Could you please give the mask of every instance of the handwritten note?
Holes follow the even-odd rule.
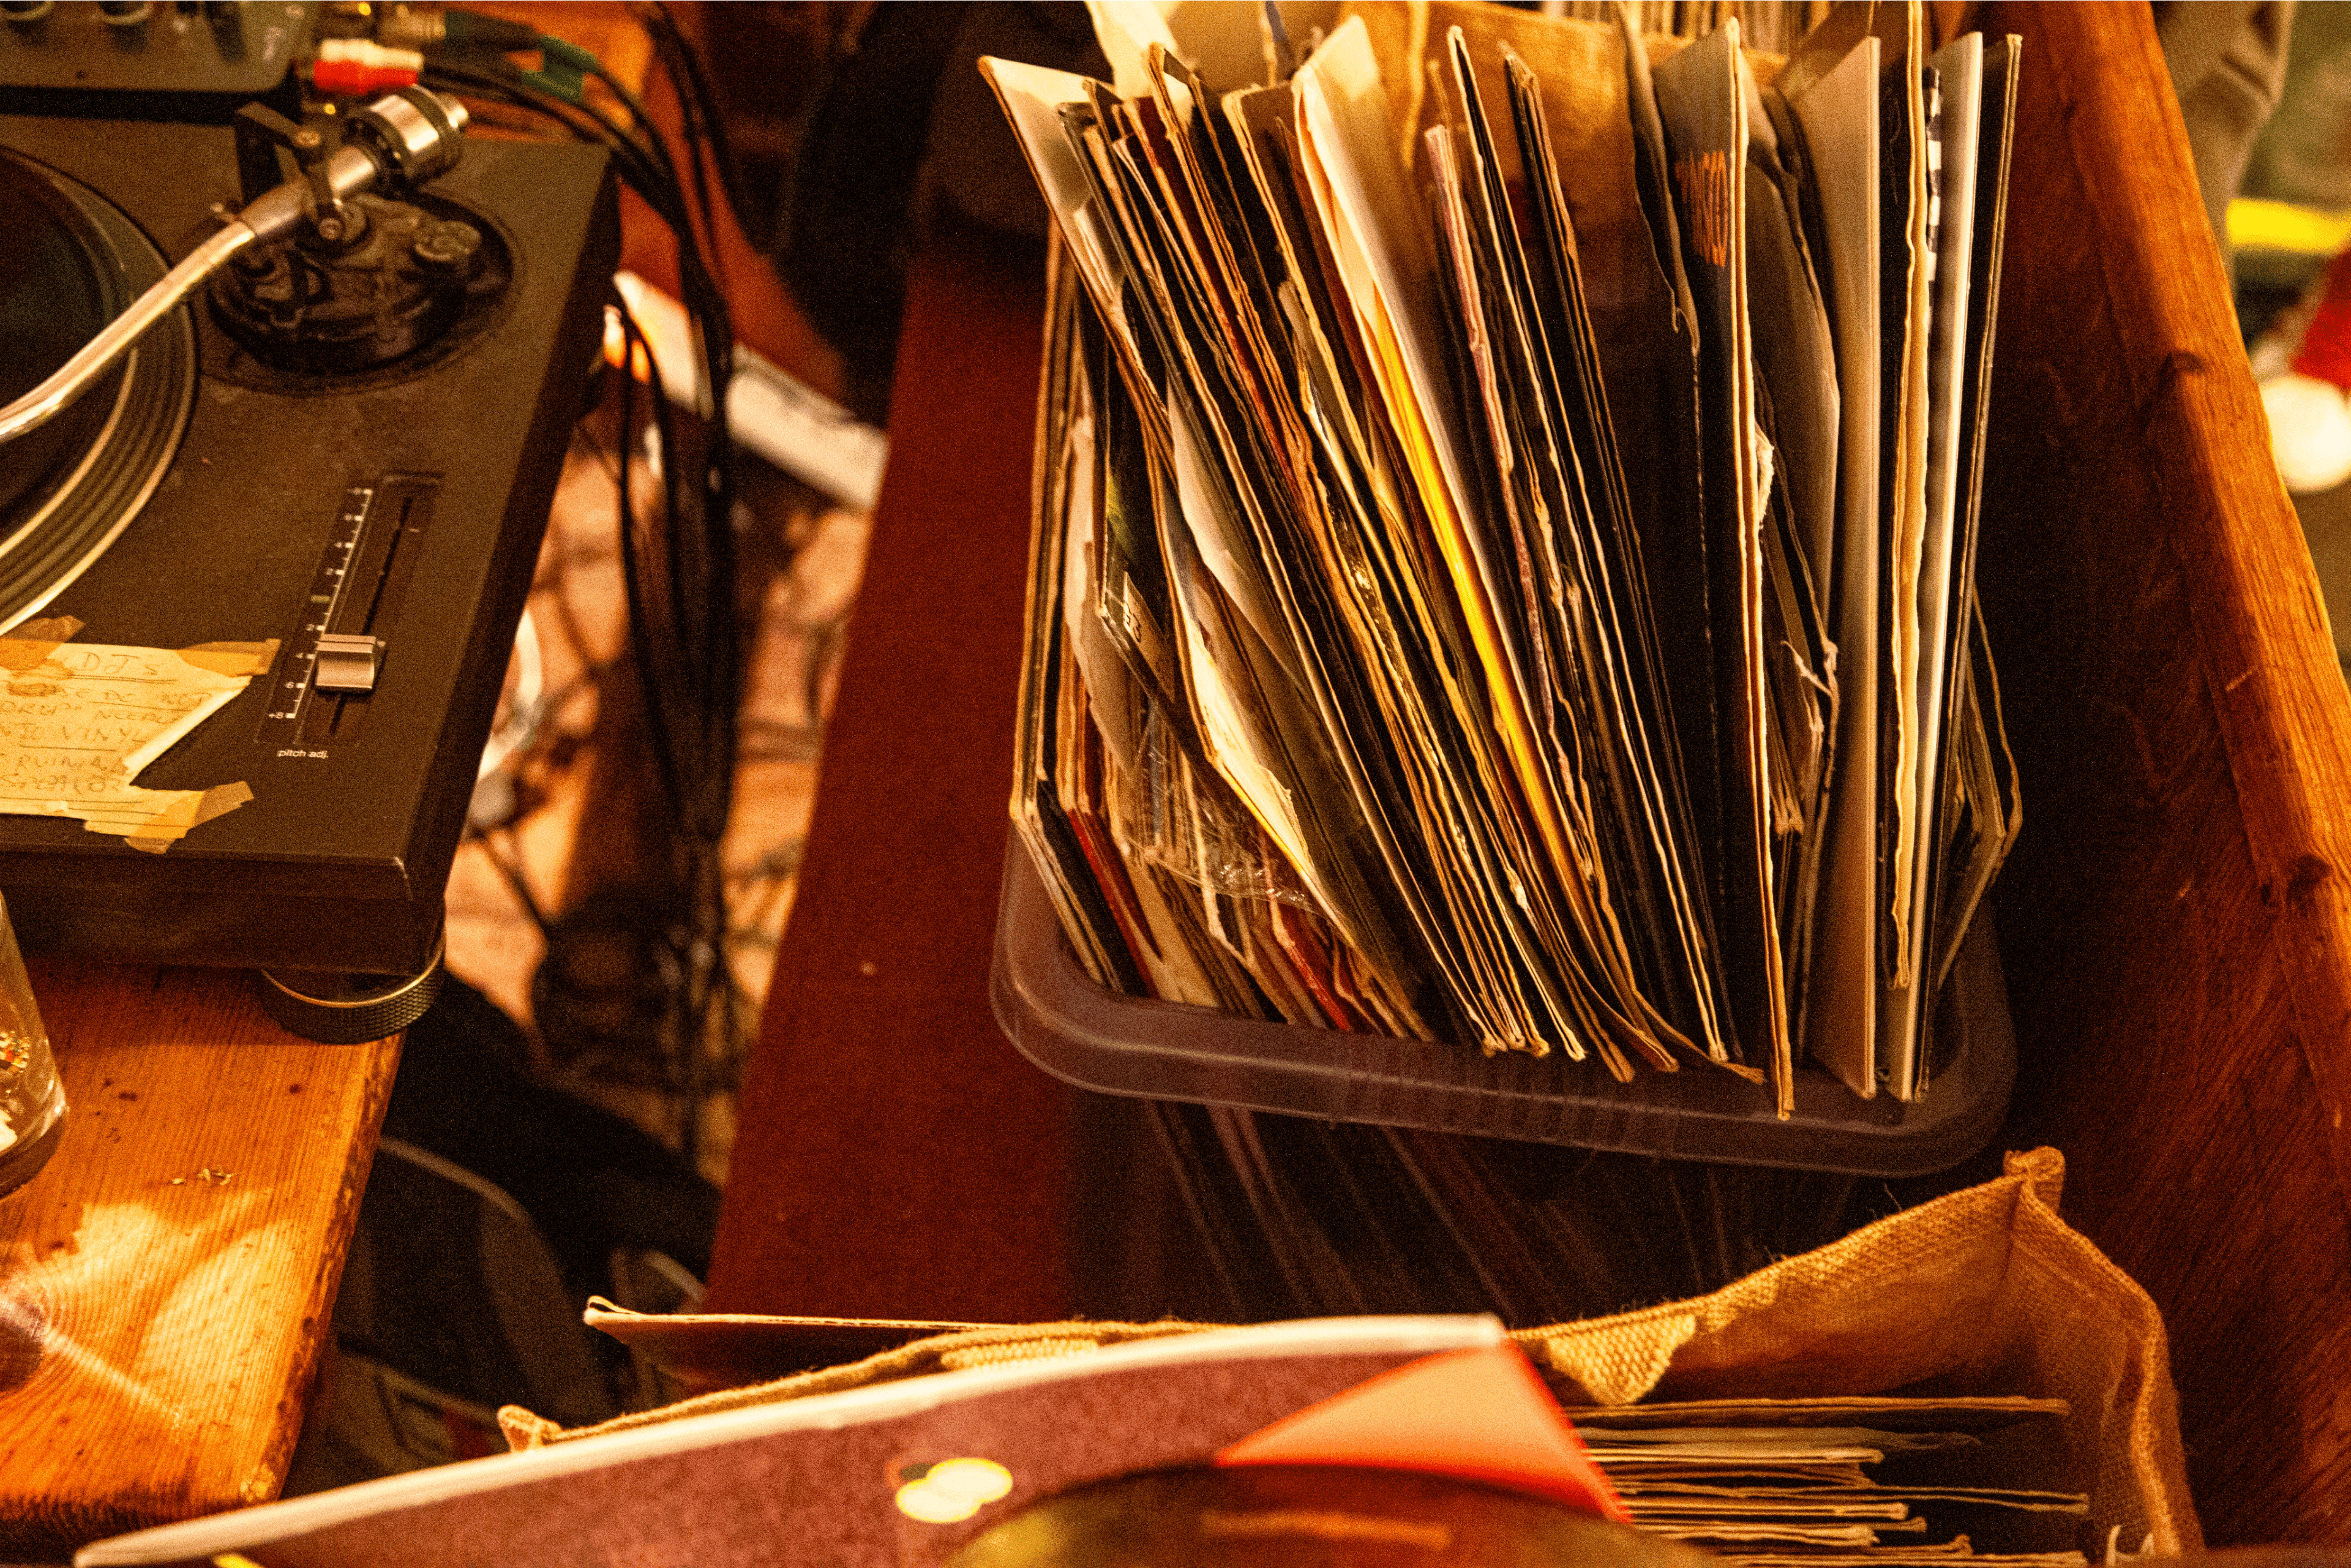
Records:
[[[217,643],[174,651],[105,644],[80,644],[23,632],[0,640],[0,812],[78,819],[89,831],[121,835],[131,847],[160,853],[189,831],[253,798],[241,780],[195,791],[139,789],[132,779],[271,666],[277,643]]]

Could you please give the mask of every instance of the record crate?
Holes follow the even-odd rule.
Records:
[[[1937,32],[2017,33],[2024,44],[1978,577],[2025,802],[2022,837],[1992,891],[2007,1018],[1989,1009],[1980,1034],[2012,1022],[2015,1082],[2007,1114],[1950,1135],[2018,1148],[2048,1142],[2067,1155],[2066,1217],[2155,1297],[2168,1323],[2195,1490],[2213,1542],[2351,1537],[2351,1422],[2341,1372],[2351,1357],[2351,707],[2306,544],[2268,453],[2267,430],[2162,54],[2144,5],[1933,6]],[[1244,1082],[1201,1045],[1238,1026],[1192,1010],[1061,989],[1053,918],[1015,840],[993,977],[998,1018],[1023,1050],[1050,1066],[1057,1049],[1142,1051],[1207,1098]],[[1779,1124],[1788,1163],[1863,1169],[1904,1136],[1880,1122],[1810,1125]],[[1667,1153],[1738,1130],[1630,1101],[1583,1129]],[[1333,1079],[1322,1043],[1297,1030],[1299,1069],[1326,1117],[1380,1108],[1386,1088]],[[1535,1137],[1519,1110],[1488,1130]],[[1510,1098],[1505,1063],[1484,1098]]]
[[[2015,1055],[1989,915],[1979,920],[1929,1015],[1935,1071],[1927,1092],[1907,1103],[1887,1086],[1865,1100],[1823,1067],[1802,1067],[1791,1095],[1775,1108],[1771,1092],[1700,1063],[1664,1071],[1645,1065],[1621,1081],[1576,1051],[1539,1057],[1271,1023],[1104,989],[1061,936],[1047,871],[1018,836],[1008,850],[992,991],[998,1015],[1022,1051],[1050,1072],[1087,1089],[1120,1094],[1687,1159],[1891,1176],[1943,1171],[1986,1145],[2008,1104]],[[1437,71],[1449,29],[1459,26],[1479,56],[1510,47],[1562,88],[1555,120],[1567,186],[1587,185],[1582,246],[1594,302],[1643,298],[1646,258],[1630,170],[1581,180],[1577,171],[1634,158],[1606,121],[1624,118],[1622,91],[1580,86],[1625,72],[1612,26],[1465,5],[1353,7],[1390,80],[1389,109],[1400,120],[1431,120],[1435,99],[1409,89],[1416,57]],[[1040,414],[1039,474],[1048,471],[1060,387],[1074,377],[1048,377]],[[1603,339],[1636,316],[1619,301],[1599,330]],[[1079,267],[1062,266],[1056,288],[1075,297]],[[1040,479],[1036,506],[1049,508],[1054,491]],[[1629,407],[1646,411],[1643,386],[1635,385]],[[1635,441],[1653,461],[1674,453]],[[1618,413],[1637,430],[1651,415]],[[1031,616],[1054,613],[1037,599]],[[1635,488],[1656,483],[1634,471]]]
[[[2265,431],[2166,78],[2138,81],[2126,106],[2114,62],[2144,45],[2126,8],[2056,9],[1936,10],[1938,32],[1970,25],[2025,38],[1995,363],[1979,578],[2020,773],[2026,829],[1938,1006],[1944,1065],[1920,1101],[1859,1100],[1817,1067],[1802,1071],[1794,1114],[1782,1119],[1754,1087],[1698,1066],[1613,1082],[1594,1065],[1296,1028],[1107,992],[1089,979],[1060,936],[1050,900],[1017,836],[1008,849],[992,988],[998,1018],[1025,1054],[1055,1075],[1095,1091],[1712,1161],[1900,1176],[1942,1170],[1979,1150],[2000,1125],[2022,1052],[2025,1082],[2137,1040],[2244,1030],[2218,982],[2252,980],[2243,955],[2270,951],[2306,970],[2326,949],[2282,938],[2342,910],[2322,807],[2346,758],[2345,705],[2305,547],[2267,457]],[[1437,38],[1456,20],[1528,44],[1546,19],[1439,4],[1418,25],[1374,22],[1384,49]],[[2351,972],[2337,955],[2322,994],[2351,998]]]
[[[1911,1098],[1905,1070],[1910,1024],[1898,1020],[1905,1003],[1895,999],[1880,1015],[1888,1041],[1896,1032],[1906,1038],[1877,1054],[1879,1092],[1866,1099],[1825,1068],[1803,1068],[1776,1107],[1776,1088],[1765,1088],[1698,1061],[1627,1070],[1605,1042],[1599,1055],[1614,1058],[1621,1079],[1571,1043],[1541,1056],[1497,1051],[1483,1056],[1464,1042],[1435,1043],[1266,1022],[1103,988],[1058,934],[1053,872],[1029,857],[1037,844],[1019,840],[1008,849],[992,991],[1000,1020],[1028,1057],[1055,1075],[1092,1091],[1290,1114],[1467,1134],[1683,1159],[1865,1175],[1917,1176],[1942,1170],[1982,1148],[2004,1113],[2015,1061],[1998,961],[1986,916],[1972,927],[1939,997],[1928,1002],[1933,1083],[1924,1095]],[[1470,47],[1489,67],[1510,47],[1550,84],[1551,135],[1562,158],[1562,183],[1583,227],[1571,244],[1583,256],[1573,319],[1583,322],[1583,299],[1592,300],[1590,333],[1628,381],[1617,386],[1616,439],[1643,455],[1643,466],[1627,461],[1630,487],[1680,497],[1686,489],[1655,478],[1656,464],[1684,455],[1639,434],[1656,427],[1667,408],[1651,402],[1652,388],[1671,377],[1614,362],[1613,344],[1633,342],[1627,331],[1660,329],[1672,306],[1666,296],[1650,290],[1640,279],[1656,268],[1641,225],[1633,167],[1636,137],[1625,120],[1622,52],[1613,26],[1589,20],[1559,20],[1476,5],[1337,7],[1364,26],[1364,42],[1382,65],[1397,131],[1416,117],[1424,127],[1437,120],[1437,93],[1407,87],[1423,61],[1436,74],[1448,33],[1458,26]],[[1055,506],[1056,488],[1044,476],[1056,462],[1061,400],[1074,395],[1055,390],[1081,382],[1081,372],[1048,377],[1039,424],[1039,548],[1054,536],[1042,514]],[[1653,603],[1688,603],[1696,591],[1686,573],[1658,571],[1655,538],[1646,547],[1652,554],[1646,587]],[[1614,486],[1614,444],[1599,455],[1576,436],[1596,489]],[[1056,287],[1073,309],[1085,262],[1058,267]],[[1708,959],[1736,969],[1743,956],[1723,925]],[[1687,623],[1664,618],[1637,634],[1667,643],[1687,636]],[[1037,677],[1024,689],[1023,702],[1055,703],[1050,677]],[[998,83],[1017,122],[1023,94],[1050,90],[1031,82],[1008,89]],[[1585,528],[1604,532],[1608,526],[1580,510],[1579,501],[1558,502],[1581,520],[1562,534]],[[1989,115],[1982,145],[1999,162],[2001,111]],[[1041,577],[1029,613],[1040,620],[1056,614]],[[1968,402],[1972,431],[1975,382],[1970,362],[1964,397],[1956,381],[1945,395]],[[1870,1051],[1839,1065],[1846,1080],[1869,1074]],[[1998,232],[1997,206],[1989,201],[1974,214],[1988,235]],[[1789,1031],[1805,1034],[1792,981]],[[1851,1007],[1847,988],[1822,1007],[1826,1017]],[[1729,991],[1718,993],[1713,1005],[1735,1010],[1741,1005]],[[1759,1065],[1769,1052],[1750,1040],[1746,1061]],[[1967,272],[1964,248],[1954,250],[1944,264]],[[1062,78],[1050,90],[1067,96],[1076,90],[1075,78]],[[1811,824],[1811,844],[1829,827],[1825,816]],[[1597,654],[1638,664],[1649,654]],[[1039,178],[1050,186],[1050,160],[1038,162]],[[1833,933],[1840,923],[1833,913],[1818,919]],[[1677,1019],[1695,1038],[1701,1032],[1689,1018]],[[1962,434],[1952,450],[1964,453],[1970,439]],[[1846,704],[1851,710],[1855,684],[1846,682]],[[1256,114],[1228,100],[1227,112]],[[1642,580],[1638,561],[1625,574]],[[1832,901],[1824,890],[1818,897],[1825,911]],[[1985,832],[1979,810],[1971,830]],[[1999,99],[1998,87],[1985,90]]]

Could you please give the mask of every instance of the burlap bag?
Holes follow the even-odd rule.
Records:
[[[2072,1406],[2063,1473],[2016,1479],[2015,1484],[2086,1492],[2099,1536],[2124,1552],[2176,1555],[2202,1550],[2202,1538],[2189,1497],[2163,1325],[2145,1292],[2057,1217],[2064,1156],[2048,1148],[2009,1155],[2002,1178],[1938,1199],[1755,1273],[1711,1295],[1603,1318],[1517,1332],[1513,1336],[1572,1406],[1662,1398],[1865,1395],[1899,1391],[2061,1397]],[[1013,1360],[1082,1354],[1106,1344],[1198,1331],[1212,1324],[1073,1322],[982,1328],[925,1339],[855,1363],[705,1396],[574,1431],[511,1406],[499,1414],[511,1446],[521,1449],[701,1414]]]
[[[2090,1494],[2094,1520],[2122,1551],[2175,1555],[2203,1548],[2189,1493],[2164,1328],[2153,1302],[2138,1286],[2057,1217],[2064,1161],[2056,1149],[2007,1155],[2004,1176],[1882,1220],[1828,1246],[1782,1261],[1706,1297],[1515,1335],[1540,1367],[1595,1404],[1625,1404],[1638,1399],[1873,1394],[1925,1387],[1939,1393],[2059,1397],[2070,1402],[2068,1472],[2039,1484]]]

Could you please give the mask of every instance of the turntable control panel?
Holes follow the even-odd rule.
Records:
[[[335,745],[354,740],[388,657],[406,587],[422,548],[438,482],[429,476],[398,475],[348,486],[313,577],[299,623],[277,662],[271,697],[256,738],[278,756],[325,759]]]
[[[36,112],[43,94],[145,94],[179,103],[266,96],[280,87],[310,35],[317,5],[285,0],[0,0],[0,112]]]
[[[483,139],[423,185],[319,201],[315,217],[215,273],[104,382],[0,454],[0,619],[37,612],[79,622],[81,642],[172,650],[278,640],[275,667],[138,774],[137,789],[180,791],[244,785],[245,800],[155,853],[63,817],[0,814],[0,890],[26,947],[117,959],[340,973],[413,974],[428,967],[440,937],[444,890],[570,433],[587,396],[619,241],[611,161],[601,148]],[[39,382],[172,265],[219,230],[214,204],[236,205],[263,163],[278,163],[287,128],[236,106],[220,121],[0,114],[0,223],[32,265],[0,266],[0,304],[12,353],[0,355],[0,404]]]

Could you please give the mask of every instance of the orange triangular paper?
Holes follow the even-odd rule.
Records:
[[[1230,1446],[1217,1456],[1219,1465],[1322,1464],[1411,1469],[1454,1475],[1547,1498],[1601,1517],[1629,1523],[1629,1516],[1526,1357],[1512,1345],[1503,1344],[1429,1355],[1307,1407]]]

